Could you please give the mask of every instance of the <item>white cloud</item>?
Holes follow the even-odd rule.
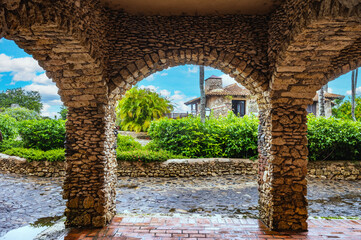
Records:
[[[153,81],[155,78],[155,74],[153,74],[151,75],[144,79],[144,80],[149,81]]]
[[[188,73],[197,73],[198,72],[198,68],[200,67],[197,66],[191,66],[193,67],[188,67]]]
[[[333,93],[334,91],[332,88],[328,87],[328,91],[329,93]]]
[[[48,102],[52,104],[50,105],[56,105],[60,106],[64,104],[63,103],[60,99],[55,99],[57,100],[52,100]]]
[[[52,84],[52,80],[47,77],[45,73],[38,75],[33,78],[32,80],[34,83],[45,84]]]
[[[171,94],[172,93],[165,89],[162,90],[159,91],[159,92],[162,96],[167,97],[169,97]]]
[[[144,79],[144,80],[149,81],[153,81],[155,80],[157,76],[166,76],[169,74],[165,72],[157,72],[153,74]]]
[[[239,85],[241,84],[238,84],[235,79],[226,74],[224,74],[220,76],[222,79],[222,83],[223,87],[225,87],[232,84],[236,83]]]
[[[356,89],[356,95],[360,95],[361,93],[361,86],[357,88]],[[351,95],[352,94],[351,90],[350,90],[346,92],[347,95]]]
[[[159,88],[152,85],[150,85],[144,86],[146,85],[142,85],[138,88],[143,89],[147,89],[151,91],[157,92],[158,89]]]
[[[33,80],[36,76],[37,73],[45,71],[38,65],[38,62],[34,59],[30,57],[17,58],[13,58],[8,56],[4,54],[0,54],[0,72],[11,72],[12,77],[13,75],[12,81],[29,81]]]
[[[27,91],[38,91],[42,97],[47,98],[57,98],[59,97],[58,93],[58,89],[56,85],[54,84],[46,85],[42,85],[34,83],[31,84],[26,86],[23,88]]]

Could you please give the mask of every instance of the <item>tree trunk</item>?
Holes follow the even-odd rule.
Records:
[[[352,70],[351,85],[351,115],[353,120],[356,121],[355,112],[355,100],[356,90],[358,74],[358,69],[357,69],[353,71]]]
[[[319,92],[319,115],[324,117],[325,115],[325,105],[324,90],[324,86],[322,86]]]
[[[201,122],[205,123],[205,117],[206,99],[204,85],[204,66],[200,66],[200,77],[199,81],[200,85],[200,91],[201,95],[200,100],[200,112]]]

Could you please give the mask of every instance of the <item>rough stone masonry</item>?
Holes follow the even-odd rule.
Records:
[[[257,100],[260,111],[259,142],[259,170],[260,218],[273,230],[307,230],[307,206],[306,195],[307,185],[305,178],[307,170],[306,106],[310,104],[315,93],[323,84],[361,65],[361,4],[357,1],[335,0],[288,0],[276,1],[273,10],[263,15],[218,14],[200,15],[154,15],[130,14],[123,10],[105,7],[100,0],[0,0],[0,36],[13,40],[28,53],[32,55],[46,71],[47,75],[57,84],[62,101],[69,108],[66,143],[66,178],[64,186],[64,197],[68,200],[66,212],[68,226],[87,226],[100,227],[108,223],[115,214],[115,170],[116,164],[114,150],[114,105],[124,92],[149,75],[168,67],[185,64],[200,64],[217,68],[233,77],[252,92]]]

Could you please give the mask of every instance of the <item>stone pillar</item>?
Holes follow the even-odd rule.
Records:
[[[115,136],[114,132],[115,126],[115,112],[114,105],[98,104],[98,106],[89,106],[77,108],[69,107],[68,118],[66,125],[67,132],[66,141],[66,178],[64,184],[64,198],[68,199],[66,206],[65,214],[67,218],[65,225],[75,227],[101,227],[109,223],[116,212],[115,197],[116,171]]]
[[[260,209],[260,218],[271,230],[307,230],[307,198],[306,200],[307,188],[306,176],[307,172],[307,157],[308,153],[307,144],[306,105],[294,106],[270,104],[265,106],[260,105],[259,148],[259,189],[260,197],[259,201]]]

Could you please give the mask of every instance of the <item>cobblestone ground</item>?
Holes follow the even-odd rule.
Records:
[[[203,216],[217,215],[231,217],[257,217],[258,195],[256,177],[252,176],[225,176],[219,177],[184,178],[179,179],[167,178],[120,178],[117,190],[117,211],[121,214],[155,214],[174,216],[196,214]],[[66,204],[61,195],[61,179],[49,179],[0,174],[0,236],[12,229],[35,222],[40,218],[56,216],[62,216]],[[308,195],[310,216],[320,216],[327,217],[344,216],[361,217],[361,182],[319,180],[311,179],[309,183]]]

